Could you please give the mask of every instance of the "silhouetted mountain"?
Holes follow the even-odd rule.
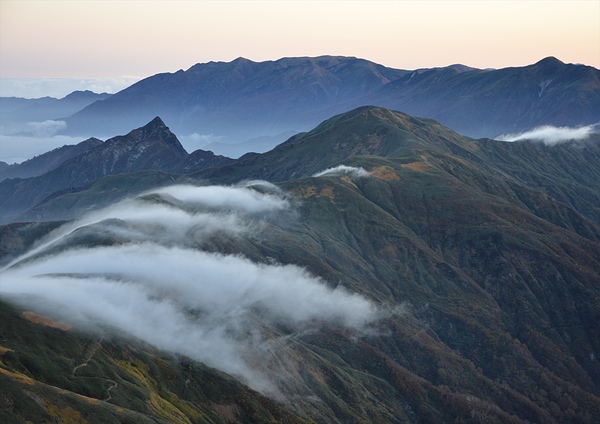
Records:
[[[10,178],[27,178],[40,175],[56,168],[69,159],[79,155],[88,150],[101,144],[101,140],[95,138],[91,138],[74,145],[66,145],[35,157],[18,164],[8,165],[0,169],[0,181]]]
[[[118,214],[72,226],[2,270],[1,278],[27,278],[26,270],[50,285],[67,277],[86,287],[109,284],[143,288],[141,299],[119,298],[119,315],[131,300],[174,303],[198,329],[203,327],[228,294],[202,304],[193,303],[190,290],[207,285],[219,259],[229,272],[216,284],[247,299],[259,285],[261,300],[245,311],[237,303],[225,316],[241,316],[243,323],[222,327],[212,322],[205,335],[221,331],[231,338],[241,337],[257,354],[247,363],[266,380],[274,395],[269,399],[176,350],[173,356],[126,335],[136,326],[128,321],[115,336],[102,324],[90,336],[67,327],[90,326],[89,320],[60,322],[62,310],[48,317],[20,306],[0,305],[0,373],[5,394],[0,410],[10,418],[39,421],[52,414],[118,421],[117,408],[131,421],[167,419],[247,422],[348,422],[397,423],[420,422],[595,423],[600,415],[600,325],[600,203],[599,134],[582,141],[550,145],[526,141],[512,143],[464,137],[433,121],[369,105],[332,117],[306,133],[298,134],[266,154],[248,154],[238,160],[183,177],[156,171],[106,176],[82,191],[55,197],[44,205],[58,213],[113,201],[118,192],[131,194],[155,184],[164,189],[132,199],[128,210],[151,211],[141,220]],[[313,315],[309,329],[297,326],[294,320],[276,319],[280,298],[269,293],[279,286],[297,303],[303,292],[283,273],[297,264],[337,293],[353,293],[369,300],[381,316],[365,333],[345,327],[342,319]],[[149,264],[153,247],[174,257],[192,256],[191,285],[175,302],[168,296],[181,290],[182,267],[170,264],[166,275],[136,280],[143,272],[129,263],[118,272],[85,255],[126,246],[130,261],[143,240],[140,263]],[[3,265],[57,227],[52,222],[0,226]],[[165,188],[171,178],[172,183],[227,184],[220,193],[213,185],[203,198],[186,199],[178,190]],[[245,284],[235,285],[237,274],[247,274],[231,265],[234,258],[244,258],[258,267]],[[238,204],[229,184],[259,178],[278,183],[246,183]],[[267,212],[252,208],[248,194],[265,195],[264,202],[278,207]],[[314,302],[303,308],[331,312],[338,304]],[[167,133],[162,123],[154,121],[141,133]],[[272,266],[277,270],[274,287],[261,286]],[[76,271],[64,271],[56,265],[64,256]],[[209,346],[215,356],[228,353],[219,346]],[[80,268],[77,253],[94,266]],[[241,222],[248,227],[246,232],[229,231]],[[52,275],[41,275],[45,263],[51,265]],[[28,305],[23,299],[6,296],[17,305]],[[208,255],[211,264],[203,265],[199,251]],[[348,313],[360,317],[361,309],[353,306]],[[195,156],[212,160],[214,156],[198,152]],[[246,347],[232,357],[247,357]]]
[[[228,63],[216,62],[195,65],[186,71],[156,75],[145,79],[103,101],[91,105],[66,120],[69,134],[100,134],[108,129],[117,133],[142,124],[158,114],[180,135],[199,134],[221,137],[221,142],[236,143],[255,138],[309,129],[330,116],[364,105],[378,105],[416,115],[435,119],[457,132],[473,137],[496,137],[502,134],[524,131],[540,125],[575,126],[595,124],[600,121],[600,71],[589,66],[565,64],[554,58],[547,58],[531,66],[489,70],[474,69],[463,65],[408,71],[389,68],[356,58],[323,56],[315,58],[287,58],[276,61],[254,62],[241,58]]]

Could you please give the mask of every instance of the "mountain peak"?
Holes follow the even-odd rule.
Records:
[[[75,90],[64,97],[60,100],[84,101],[87,100],[103,99],[111,95],[107,93],[96,93],[90,90]]]
[[[170,146],[175,149],[176,152],[183,157],[187,156],[187,153],[179,141],[175,134],[171,132],[169,128],[159,116],[157,116],[145,125],[139,128],[133,130],[125,136],[115,137],[117,139],[121,139],[125,138],[129,141],[127,142],[153,144],[157,142],[163,143]]]
[[[232,61],[232,63],[248,63],[252,62],[252,61],[246,58],[240,56]]]
[[[168,129],[168,128],[162,119],[158,116],[154,117],[149,123],[144,126],[144,128],[147,128]]]
[[[541,60],[534,64],[534,66],[550,67],[554,67],[562,65],[565,63],[554,57],[552,55]]]

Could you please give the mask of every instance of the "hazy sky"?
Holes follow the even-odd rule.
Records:
[[[241,56],[257,61],[274,60],[288,56],[344,55],[365,58],[391,67],[411,69],[460,63],[479,68],[493,67],[524,66],[551,55],[565,62],[582,63],[600,68],[600,0],[574,1],[306,1],[84,1],[62,1],[0,0],[0,78],[102,78],[106,81],[117,78],[144,77],[161,72],[174,72],[201,62],[229,61]]]

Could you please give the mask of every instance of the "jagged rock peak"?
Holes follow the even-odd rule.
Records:
[[[160,141],[170,145],[182,154],[187,156],[187,153],[179,141],[177,137],[169,128],[159,116],[157,116],[145,125],[130,132],[125,136],[117,137],[117,139],[126,139],[130,142],[139,143],[153,143],[160,140]]]
[[[136,134],[136,133],[140,135],[144,138],[155,137],[166,137],[175,136],[170,130],[169,128],[159,116],[157,116],[145,125],[130,132],[131,135]]]
[[[162,119],[158,116],[157,116],[153,119],[150,122],[144,126],[147,128],[164,128],[168,129],[168,128]]]

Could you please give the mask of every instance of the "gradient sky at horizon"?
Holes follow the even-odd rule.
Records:
[[[548,56],[554,56],[567,63],[581,63],[600,68],[600,0],[568,1],[525,0],[521,1],[225,1],[156,1],[128,0],[110,1],[0,0],[0,78],[21,81],[25,78],[42,79],[58,84],[59,78],[131,81],[162,72],[173,72],[207,61],[229,61],[241,56],[256,61],[272,60],[292,56],[340,55],[361,57],[390,67],[409,69],[442,66],[458,63],[480,68],[497,68],[528,65]],[[10,89],[26,90],[27,84],[18,84]]]

